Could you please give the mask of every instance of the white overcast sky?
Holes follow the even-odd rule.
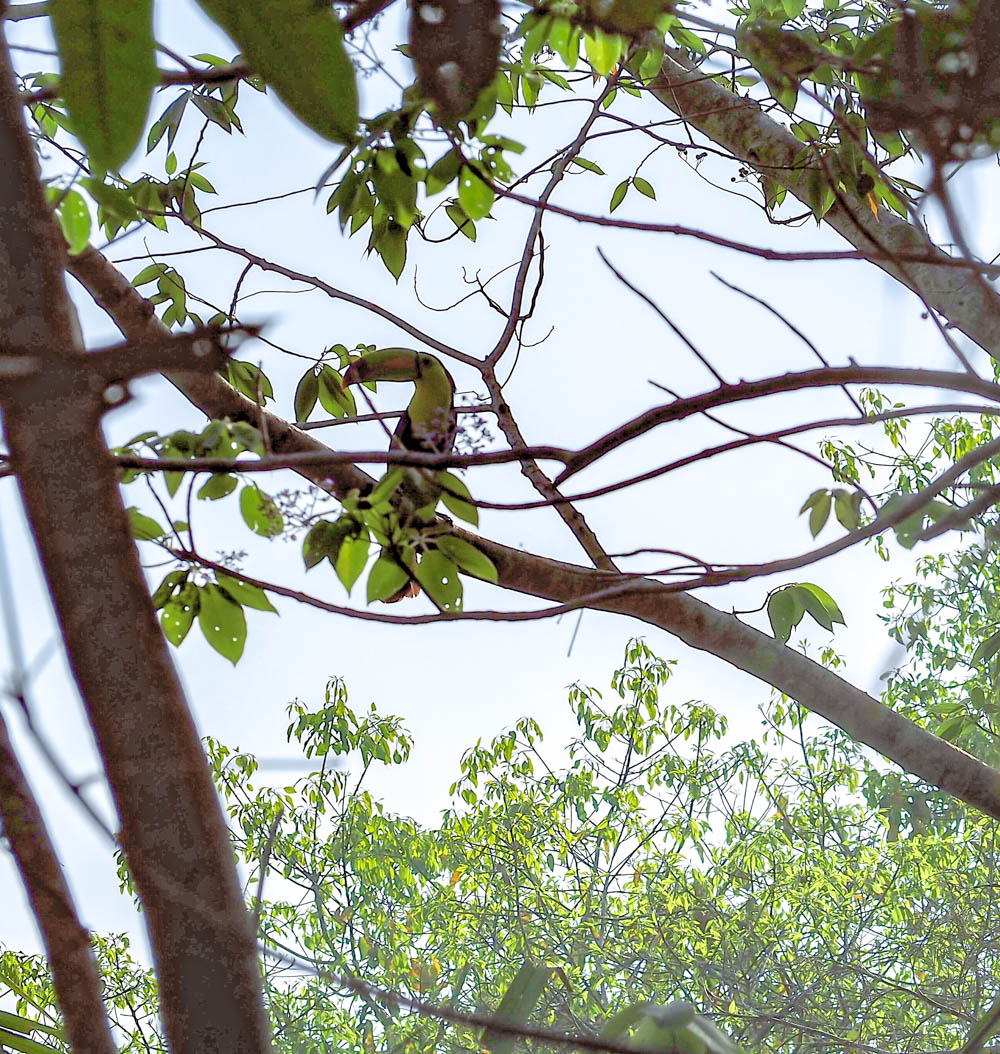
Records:
[[[914,296],[863,263],[770,263],[688,239],[605,230],[552,217],[546,221],[547,278],[527,339],[545,342],[524,351],[506,392],[529,442],[581,444],[661,400],[650,379],[688,394],[713,386],[713,380],[653,313],[617,283],[598,258],[597,247],[662,307],[730,381],[815,365],[804,345],[764,310],[719,285],[711,271],[765,298],[804,330],[830,360],[951,367],[951,362]],[[288,700],[320,701],[327,677],[345,677],[353,705],[401,715],[417,741],[410,765],[371,780],[391,808],[432,824],[444,805],[462,750],[530,713],[541,721],[554,752],[572,732],[564,688],[576,679],[604,688],[630,636],[643,635],[659,655],[680,660],[669,690],[680,700],[700,698],[728,714],[735,735],[753,735],[768,688],[656,630],[612,615],[585,613],[570,657],[566,653],[577,617],[529,623],[390,627],[337,618],[278,599],[280,617],[250,612],[247,652],[236,669],[205,645],[196,627],[175,655],[201,732],[265,757],[288,757],[290,768],[264,774],[284,784],[304,771],[284,737]],[[480,229],[479,241],[423,247],[411,236],[410,261],[397,287],[376,257],[362,258],[367,233],[347,242],[309,192],[265,207],[209,213],[205,224],[222,237],[388,307],[472,355],[488,351],[503,322],[475,299],[445,314],[417,304],[413,279],[426,306],[443,307],[468,293],[462,270],[486,276],[517,259],[529,219],[526,207],[507,202]],[[829,484],[823,470],[802,458],[760,448],[583,507],[591,524],[612,552],[659,545],[722,560],[756,560],[808,549],[810,538],[797,509],[813,488]],[[53,621],[12,483],[1,481],[0,522],[21,633],[29,656],[49,655],[30,686],[35,711],[74,779],[98,772],[81,708],[54,641]],[[632,192],[615,215],[685,224],[761,245],[798,250],[845,247],[832,233],[810,222],[796,229],[770,226],[730,180],[736,166],[707,159],[703,171],[718,190],[664,147],[641,170],[657,189],[655,204]],[[202,155],[225,203],[313,185],[335,150],[301,127],[275,101],[243,88],[240,111],[246,138],[209,129]],[[111,852],[43,764],[14,707],[1,704],[47,815],[86,925],[98,931],[142,931],[118,894]],[[308,356],[333,343],[413,344],[388,322],[284,281],[255,271],[244,286],[244,317],[267,320],[269,337]],[[878,619],[880,586],[907,570],[911,557],[900,553],[888,567],[864,551],[842,556],[796,576],[819,582],[837,598],[849,623],[835,637],[853,683],[871,690],[886,659],[888,640]],[[326,566],[304,576],[297,544],[253,540],[231,502],[195,511],[218,550],[246,549],[245,571],[343,602],[345,592]],[[637,136],[614,136],[585,150],[608,175],[577,174],[558,191],[558,202],[597,213],[650,147]],[[108,439],[118,443],[145,428],[199,427],[200,415],[159,378],[136,384],[134,404],[107,418]],[[481,527],[492,538],[567,560],[584,560],[572,537],[553,512],[485,513]],[[683,430],[659,431],[605,460],[579,480],[588,484],[651,465],[722,435],[715,427],[692,421]],[[184,54],[235,51],[189,0],[158,0],[157,38]],[[569,114],[582,116],[588,103],[576,102],[508,122],[507,132],[540,157],[573,138]],[[726,418],[753,428],[850,410],[842,395],[826,393],[742,408]],[[0,855],[0,944],[27,950],[40,948],[12,862]],[[242,265],[216,251],[173,258],[192,290],[226,306]],[[253,349],[276,384],[278,412],[290,417],[294,382],[306,365],[257,344]],[[468,476],[474,494],[508,500],[535,496],[510,466]],[[189,232],[165,237],[147,229],[110,248],[112,260],[199,244]],[[723,608],[756,608],[777,579],[701,594]],[[90,347],[118,340],[114,326],[74,288]],[[327,440],[361,449],[384,445],[380,432],[337,428]],[[45,47],[48,27],[38,20],[9,27],[10,40]],[[485,586],[469,584],[466,605],[520,605]],[[970,208],[970,181],[965,206],[977,230],[996,229],[994,209]],[[177,153],[185,164],[200,125],[188,113]],[[163,143],[150,159],[137,158],[128,170],[163,175]],[[379,404],[398,408],[408,397],[406,388],[386,385]],[[47,59],[15,51],[20,70],[41,69]],[[362,82],[363,112],[376,112],[372,81]],[[646,120],[668,116],[656,104],[632,109]],[[6,639],[0,637],[0,671],[11,669]],[[974,176],[977,185],[994,172],[985,162]],[[125,493],[129,505],[140,501],[140,483]],[[460,390],[474,380],[454,369]],[[173,95],[154,100],[155,118]],[[144,264],[122,264],[130,275]],[[543,101],[561,98],[549,87]]]

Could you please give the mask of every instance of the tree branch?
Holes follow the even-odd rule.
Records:
[[[58,1001],[64,1015],[66,1034],[73,1050],[83,1054],[114,1054],[116,1047],[112,1038],[101,994],[101,981],[88,933],[77,917],[71,895],[36,801],[11,745],[4,719],[0,713],[0,820],[42,935]]]
[[[918,294],[926,303],[995,358],[1000,357],[1000,297],[971,273],[950,266],[955,262],[939,250],[923,230],[887,212],[873,217],[866,203],[851,192],[838,191],[838,199],[824,217],[825,222],[885,272]],[[713,80],[686,67],[682,53],[674,51],[665,55],[659,76],[650,86],[651,94],[667,108],[738,159],[785,186],[796,197],[811,209],[806,183],[810,170],[797,161],[804,145],[768,115],[751,99],[738,97]],[[902,265],[893,261],[898,255],[940,257],[945,266],[913,262]]]
[[[686,594],[671,593],[654,581],[640,579],[619,594],[586,605],[626,615],[663,629],[697,650],[709,652],[786,694],[907,770],[1000,820],[1000,772],[907,720],[832,672],[734,617]],[[616,573],[593,570],[524,552],[457,529],[454,533],[480,548],[497,567],[500,587],[559,603],[574,603],[623,580]],[[128,336],[139,337],[163,327],[136,289],[95,249],[70,261],[70,269]],[[212,417],[233,416],[242,407],[241,420],[262,421],[276,439],[275,453],[331,451],[316,438],[244,399],[216,375],[195,378],[199,398],[189,397]],[[354,466],[332,465],[328,471],[300,468],[299,474],[336,496],[372,485],[371,477]],[[971,384],[975,379],[961,375],[962,384]],[[988,386],[990,396],[996,397],[995,386]],[[186,395],[185,383],[175,381]],[[829,383],[841,383],[839,375]]]

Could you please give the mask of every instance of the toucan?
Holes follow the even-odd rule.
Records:
[[[414,393],[390,441],[390,448],[416,452],[447,454],[453,449],[457,428],[454,380],[439,359],[430,354],[405,348],[388,348],[372,352],[354,361],[345,372],[342,379],[344,387],[369,381],[410,382],[414,384]],[[437,470],[407,467],[398,489],[400,515],[403,521],[416,526],[433,522],[435,505],[441,493]],[[385,602],[391,603],[419,593],[419,585],[413,581]]]

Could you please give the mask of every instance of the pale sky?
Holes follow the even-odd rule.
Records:
[[[527,339],[545,342],[524,350],[506,392],[529,442],[582,444],[663,399],[650,379],[691,395],[714,381],[653,313],[616,282],[598,258],[597,247],[661,306],[730,381],[814,366],[810,353],[778,320],[715,282],[711,270],[771,302],[807,333],[829,359],[947,367],[953,364],[915,298],[866,263],[769,263],[689,239],[606,230],[551,216],[546,222],[547,278]],[[276,598],[280,617],[250,611],[247,653],[235,669],[205,644],[196,627],[175,655],[201,732],[262,756],[295,758],[284,737],[286,703],[295,697],[318,702],[328,676],[345,677],[356,709],[374,699],[383,712],[400,714],[417,741],[409,766],[370,781],[391,808],[433,824],[465,749],[530,713],[542,723],[553,752],[572,732],[564,688],[576,679],[604,689],[629,637],[642,634],[659,655],[680,660],[668,689],[678,700],[700,698],[726,713],[736,736],[753,735],[768,688],[659,631],[615,616],[586,612],[570,657],[566,654],[577,616],[542,622],[393,627],[337,618]],[[486,353],[503,324],[479,299],[442,314],[416,302],[442,308],[468,293],[462,270],[486,276],[518,259],[529,210],[513,202],[498,206],[474,247],[464,239],[423,247],[411,236],[410,260],[397,286],[376,257],[363,257],[367,233],[344,241],[335,220],[307,193],[265,206],[206,213],[206,226],[223,238],[386,306],[470,354]],[[805,459],[759,448],[582,506],[609,551],[661,545],[723,560],[760,560],[812,547],[800,504],[829,477]],[[701,177],[665,147],[641,171],[657,190],[655,204],[632,192],[615,216],[681,223],[761,245],[801,251],[845,247],[828,229],[772,227],[729,180],[737,166],[707,159]],[[223,204],[313,185],[335,150],[301,127],[274,101],[243,87],[240,110],[246,138],[209,128],[202,155]],[[889,644],[878,619],[880,586],[907,572],[911,556],[901,553],[886,567],[864,549],[790,576],[700,594],[721,608],[753,608],[781,581],[814,580],[832,592],[848,620],[834,638],[854,684],[872,690]],[[66,866],[84,924],[96,930],[142,932],[118,895],[111,851],[47,770],[11,703],[2,705]],[[244,284],[244,318],[266,320],[270,339],[301,354],[314,356],[331,343],[413,344],[384,320],[255,271]],[[248,534],[232,500],[195,509],[203,551],[246,549],[245,571],[343,603],[345,593],[328,566],[303,574],[299,543],[265,542]],[[21,632],[32,657],[48,648],[55,632],[11,482],[1,481],[0,512]],[[60,652],[53,653],[30,686],[38,718],[76,779],[98,771],[83,719]],[[584,150],[608,175],[579,174],[564,182],[556,201],[597,213],[650,147],[637,136],[613,136]],[[120,443],[142,429],[200,427],[200,414],[156,377],[134,385],[135,402],[107,418],[108,439]],[[662,429],[604,460],[576,482],[590,486],[720,438],[716,427],[693,421],[668,433]],[[584,557],[554,512],[484,513],[480,530],[495,539],[570,561]],[[235,51],[187,0],[158,4],[158,38],[183,54]],[[843,395],[828,393],[784,398],[726,413],[726,419],[753,428],[849,410]],[[585,101],[509,121],[503,131],[529,145],[525,158],[540,158],[574,136],[567,114],[585,114]],[[215,251],[170,258],[198,294],[227,306],[242,264]],[[0,943],[29,951],[40,947],[12,863],[0,855],[0,930]],[[289,417],[295,381],[307,364],[258,344],[241,357],[260,357],[279,397],[273,410]],[[475,496],[528,501],[536,495],[514,467],[468,474]],[[149,228],[108,249],[111,260],[200,244],[189,231],[163,236]],[[73,288],[91,347],[118,340],[114,325]],[[385,445],[381,431],[342,427],[320,434],[330,443],[365,449]],[[467,581],[465,606],[522,606],[522,600]],[[44,46],[46,26],[38,20],[10,27],[11,40]],[[181,165],[187,161],[200,126],[190,111],[177,144]],[[163,175],[164,144],[149,159],[135,158],[127,171]],[[397,409],[409,398],[405,387],[386,385],[378,404]],[[670,115],[656,104],[633,105],[633,116],[660,121]],[[363,113],[376,112],[371,79],[361,82]],[[796,635],[822,645],[829,635],[804,623]],[[21,70],[42,68],[39,55],[14,52]],[[126,503],[148,505],[138,482],[125,490]],[[509,293],[508,275],[491,287],[502,302]],[[0,671],[11,669],[6,641],[0,639]],[[154,119],[174,96],[168,91],[154,100]],[[264,774],[284,784],[304,769]],[[995,217],[976,216],[978,230],[996,228]],[[261,484],[275,490],[294,483],[290,477]],[[453,367],[460,390],[473,378]],[[155,549],[144,544],[143,558],[156,563]],[[129,275],[145,263],[122,263]],[[542,101],[562,97],[550,86]],[[424,612],[418,599],[404,613]],[[994,172],[985,162],[974,178]]]

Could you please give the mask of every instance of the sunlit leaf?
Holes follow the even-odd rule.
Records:
[[[220,588],[235,601],[245,607],[249,607],[258,610],[277,613],[264,590],[257,586],[216,571],[216,581]]]
[[[370,604],[377,601],[383,601],[392,596],[405,586],[409,580],[409,575],[397,562],[389,557],[381,556],[374,564],[368,576],[367,585],[367,602]]]

